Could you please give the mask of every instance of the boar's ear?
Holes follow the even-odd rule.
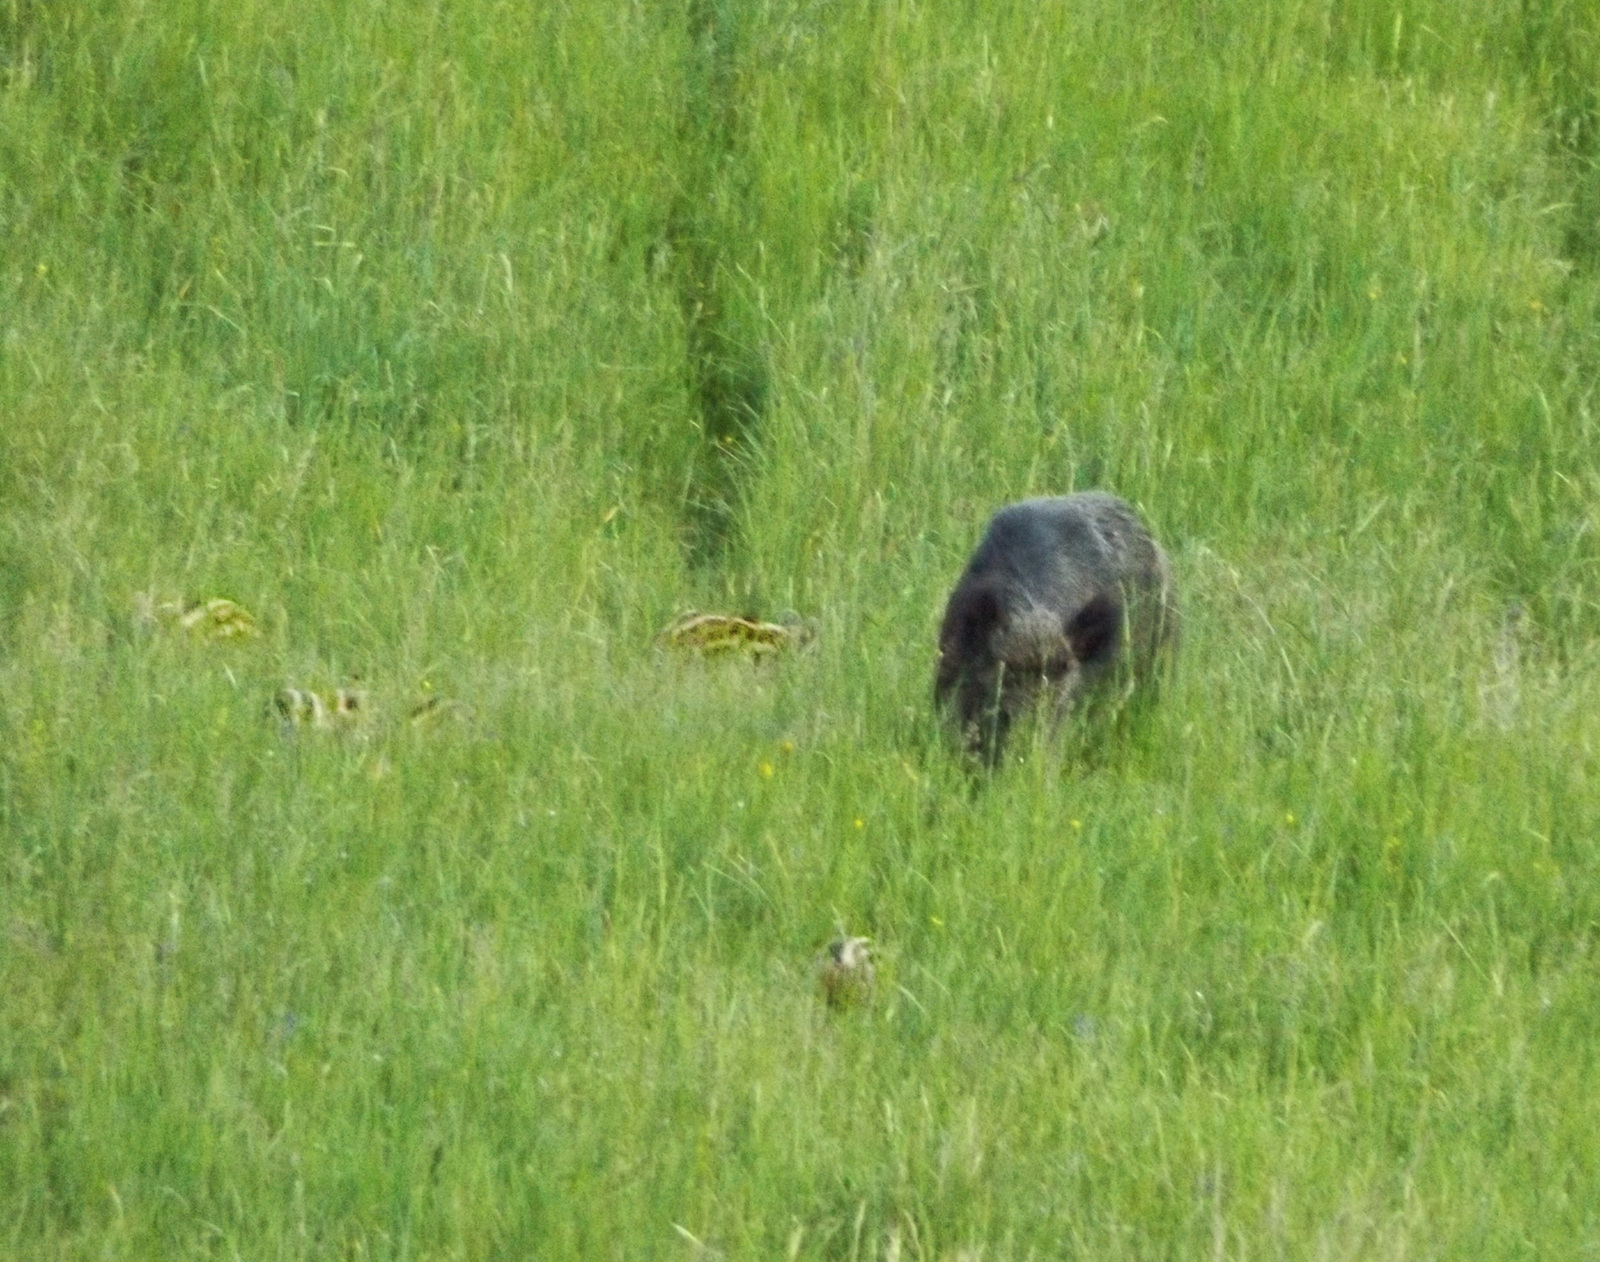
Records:
[[[990,655],[991,636],[1002,615],[1000,601],[996,593],[986,585],[961,585],[953,594],[947,607],[939,638],[940,657],[936,677],[936,696],[943,698],[966,673],[984,670],[984,662]]]
[[[976,586],[963,592],[958,607],[952,610],[953,616],[947,624],[946,641],[964,661],[969,663],[986,652],[992,633],[1002,617],[1001,601],[995,591],[987,586]]]
[[[1094,597],[1065,622],[1064,632],[1073,654],[1080,664],[1091,664],[1111,656],[1116,650],[1122,631],[1122,611],[1117,601],[1102,594]]]

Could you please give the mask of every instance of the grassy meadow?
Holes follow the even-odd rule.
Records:
[[[0,0],[0,1256],[15,1258],[1600,1259],[1600,7],[1595,0],[1081,0],[562,0],[537,4]],[[1172,554],[1186,614],[1180,670],[1159,704],[1107,738],[1029,750],[977,784],[943,746],[929,703],[941,603],[992,509],[1011,499],[1093,485],[1135,501]],[[687,608],[814,619],[809,649],[759,665],[671,656],[655,635]],[[873,937],[880,975],[871,1002],[838,1012],[822,1003],[814,960],[838,928]],[[286,687],[367,690],[369,714],[338,730],[284,728],[271,702]],[[172,611],[220,596],[250,611],[257,637],[188,634]]]

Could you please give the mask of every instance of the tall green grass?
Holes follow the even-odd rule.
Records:
[[[992,5],[702,0],[626,6],[4,3],[0,14],[0,1252],[16,1257],[800,1257],[1587,1256],[1600,1249],[1595,1093],[1600,588],[1599,18],[1589,2]],[[928,713],[940,603],[991,509],[1008,499],[1098,484],[1137,501],[1175,558],[1186,634],[1176,685],[1139,722],[1103,741],[1039,749],[974,785]],[[814,647],[763,667],[670,658],[654,635],[686,607],[814,618]],[[854,1012],[824,1008],[813,959],[839,926],[875,939],[877,997]],[[281,730],[274,692],[361,683],[375,716],[353,733]],[[258,639],[208,644],[146,616],[155,604],[216,596],[254,613]],[[448,700],[431,726],[405,719],[422,696]]]

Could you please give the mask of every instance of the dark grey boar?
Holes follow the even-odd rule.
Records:
[[[992,763],[1000,758],[1008,731],[1037,703],[1053,726],[1093,694],[1149,681],[1176,650],[1179,631],[1177,602],[1167,558],[1131,507],[1110,493],[1091,491],[1066,496],[1031,499],[997,511],[949,599],[940,632],[935,701],[957,727],[968,750]]]

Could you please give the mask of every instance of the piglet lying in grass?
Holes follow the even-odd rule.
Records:
[[[993,764],[1000,758],[1009,730],[1038,703],[1052,727],[1095,697],[1120,696],[1155,676],[1163,660],[1175,654],[1180,626],[1168,559],[1128,503],[1108,493],[1092,491],[1020,502],[997,511],[949,599],[940,632],[935,697],[970,752]]]

